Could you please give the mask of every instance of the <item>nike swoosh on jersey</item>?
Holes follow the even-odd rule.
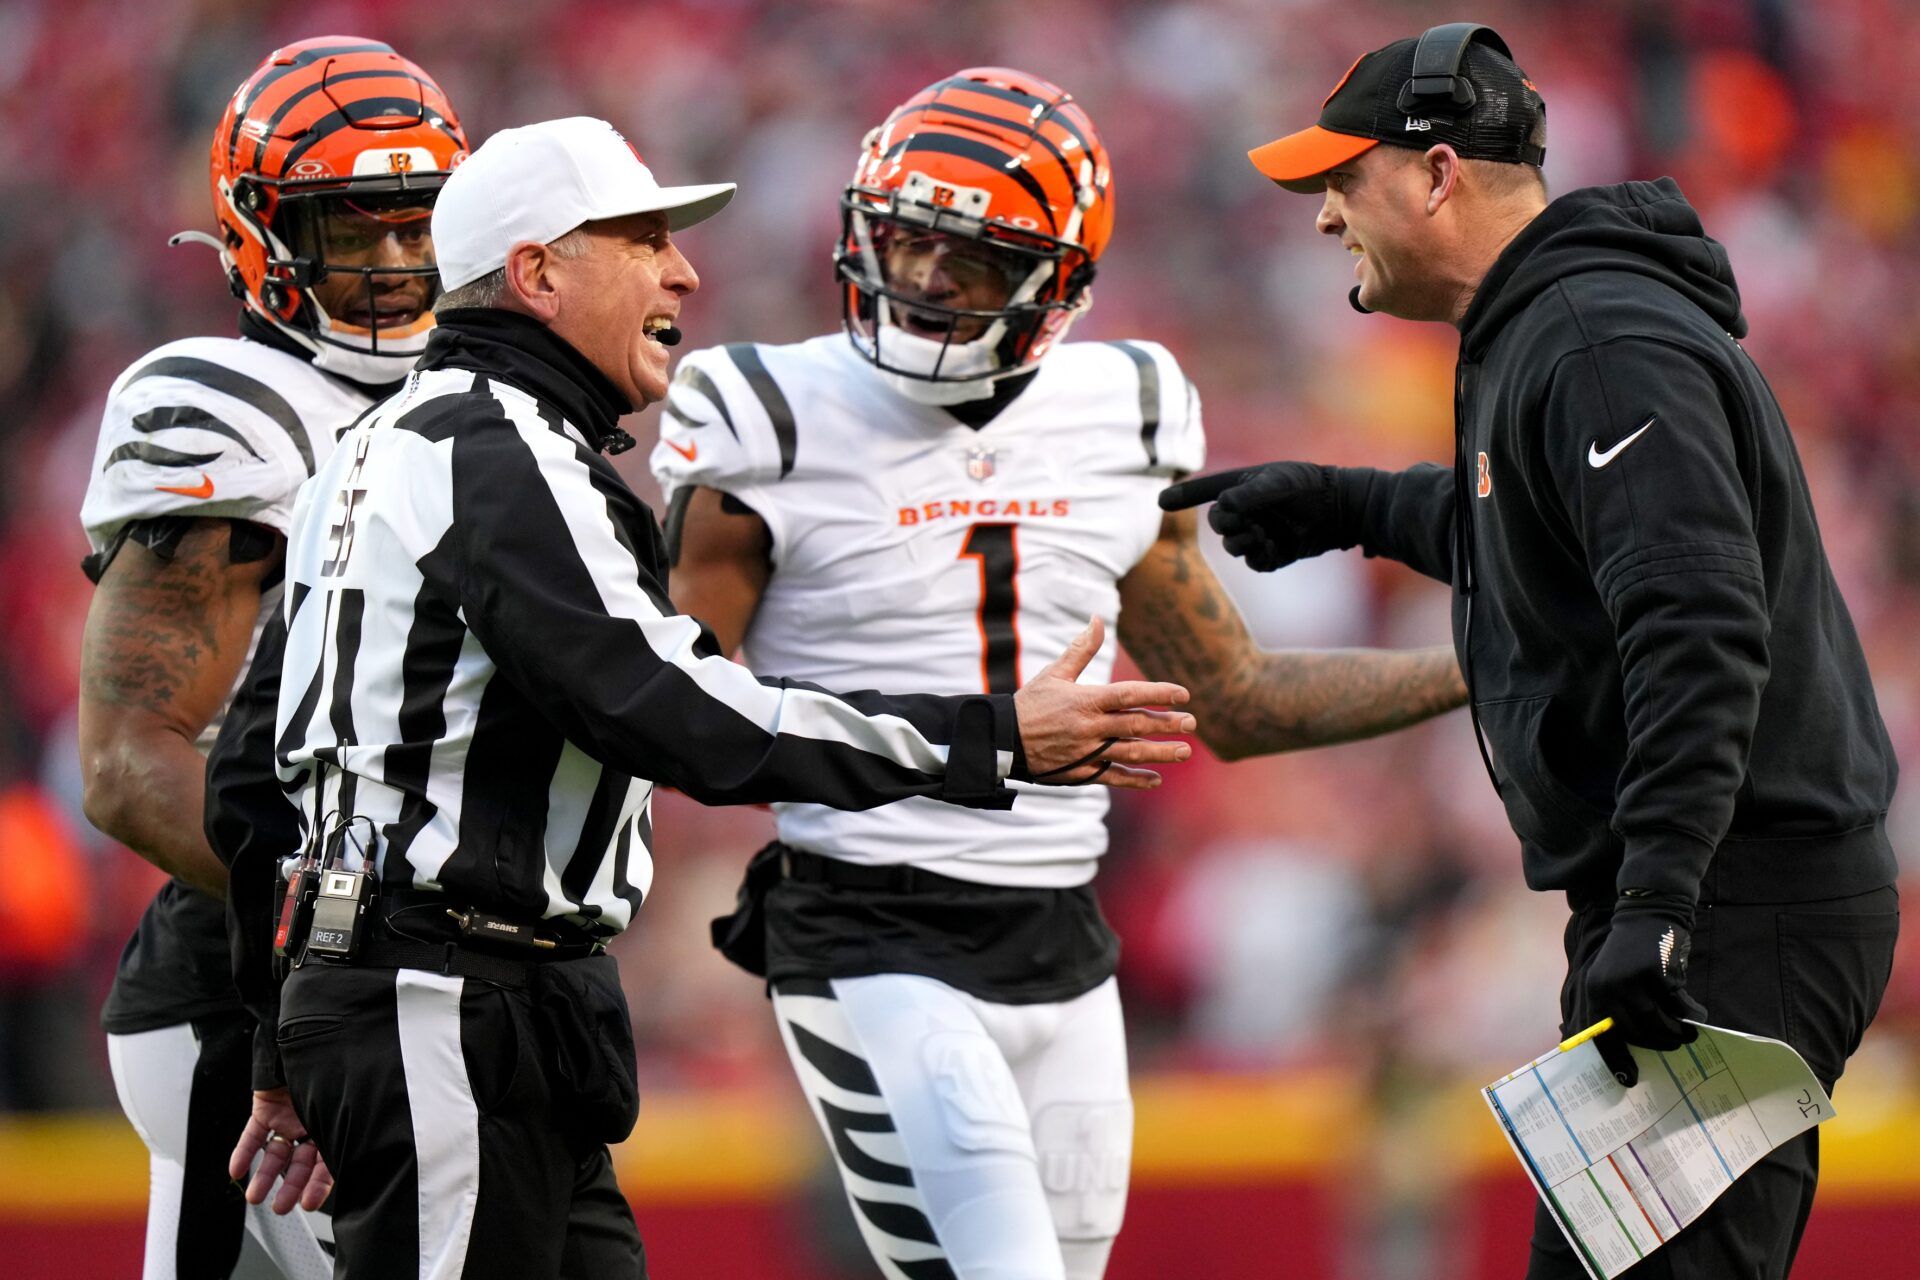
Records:
[[[688,446],[683,447],[671,440],[665,440],[666,444],[690,463],[697,460],[698,447],[697,442]]]
[[[157,491],[167,493],[176,494],[191,498],[205,500],[214,494],[214,484],[209,476],[203,471],[200,485],[190,487],[154,486]]]
[[[1624,450],[1654,425],[1658,415],[1651,416],[1636,430],[1603,452],[1599,449],[1597,441],[1590,443],[1588,458],[1589,465],[1595,469],[1605,468]]]

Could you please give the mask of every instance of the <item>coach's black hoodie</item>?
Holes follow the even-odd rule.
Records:
[[[1788,901],[1859,893],[1893,882],[1897,868],[1883,829],[1897,770],[1853,625],[1825,557],[1802,468],[1779,404],[1737,340],[1746,330],[1729,261],[1670,179],[1574,191],[1553,202],[1497,259],[1466,313],[1456,383],[1456,470],[1422,467],[1377,478],[1366,501],[1367,546],[1455,585],[1455,641],[1532,888],[1568,890],[1577,902],[1610,900],[1616,889],[1639,888],[1726,901]]]

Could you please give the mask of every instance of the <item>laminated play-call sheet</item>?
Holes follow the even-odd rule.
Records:
[[[1766,1153],[1833,1115],[1832,1103],[1799,1054],[1780,1041],[1701,1024],[1695,1042],[1668,1053],[1634,1047],[1640,1082],[1630,1090],[1619,1085],[1591,1041],[1554,1049],[1483,1089],[1483,1095],[1534,1184],[1593,1278],[1609,1280],[1667,1242]]]

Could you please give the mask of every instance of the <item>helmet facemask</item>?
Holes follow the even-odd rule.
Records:
[[[431,208],[443,175],[401,183],[387,179],[318,191],[283,185],[272,204],[272,218],[246,217],[243,222],[259,234],[267,264],[258,302],[267,319],[309,351],[316,366],[357,381],[381,385],[402,378],[422,354],[434,322],[433,307],[441,291],[430,235]]]
[[[998,380],[1031,368],[1085,306],[1093,268],[1084,249],[1070,238],[1054,237],[983,216],[988,194],[939,184],[916,172],[892,192],[851,185],[842,200],[842,232],[835,269],[843,284],[843,322],[853,344],[905,394],[924,403],[949,404],[990,397]]]

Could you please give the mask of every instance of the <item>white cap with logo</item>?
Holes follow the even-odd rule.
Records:
[[[729,203],[737,187],[731,183],[661,187],[634,147],[609,122],[591,117],[568,117],[500,131],[489,138],[452,172],[436,199],[430,224],[443,289],[454,289],[503,267],[511,246],[522,242],[551,243],[584,223],[646,212],[666,212],[670,229],[677,231],[708,218]]]

